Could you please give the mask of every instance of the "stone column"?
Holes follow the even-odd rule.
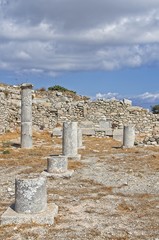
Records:
[[[62,155],[56,155],[52,156],[51,155],[48,159],[47,157],[47,172],[50,173],[62,173],[67,171],[68,167],[68,160],[66,156]]]
[[[21,147],[24,148],[31,148],[32,146],[32,89],[33,85],[31,84],[25,83],[21,85]]]
[[[46,210],[47,206],[47,198],[46,181],[46,177],[38,175],[20,175],[22,176],[18,176],[15,180],[15,211],[19,213],[38,213]]]
[[[58,207],[56,204],[52,203],[47,204],[47,196],[46,181],[46,177],[39,174],[24,174],[17,176],[15,180],[15,204],[13,204],[2,214],[1,219],[1,223],[2,225],[15,224],[34,224],[32,223],[41,224],[47,224],[51,225],[54,224],[54,219],[58,212]]]
[[[123,137],[123,147],[128,148],[130,148],[134,146],[135,138],[135,130],[133,126],[129,125],[130,126],[124,126]]]
[[[80,160],[80,155],[78,155],[77,134],[77,122],[65,122],[63,125],[63,141],[62,145],[63,149],[63,155],[67,156],[69,158],[73,158],[77,160]]]
[[[78,128],[77,133],[77,143],[78,149],[85,149],[85,146],[83,146],[82,137],[82,129],[80,128]]]
[[[68,170],[68,160],[67,156],[63,155],[50,155],[47,159],[47,172],[46,170],[42,172],[42,175],[49,177],[58,178],[70,178],[74,172],[74,170]]]

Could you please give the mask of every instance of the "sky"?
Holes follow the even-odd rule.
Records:
[[[43,87],[48,88],[49,86],[60,85],[75,91],[81,95],[86,95],[92,98],[110,98],[114,97],[118,99],[127,98],[132,99],[133,103],[146,107],[149,107],[159,103],[159,0],[85,0],[35,0],[0,0],[0,82],[17,85],[26,82],[33,83],[35,89]]]

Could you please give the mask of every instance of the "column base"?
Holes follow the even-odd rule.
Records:
[[[58,173],[50,173],[46,171],[44,171],[41,173],[43,176],[57,178],[70,178],[74,172],[74,170],[67,170],[69,171]]]
[[[68,160],[73,160],[77,161],[81,160],[81,156],[82,155],[78,154],[73,156],[69,155],[65,155],[68,157]]]
[[[132,146],[122,146],[122,149],[128,149],[136,147],[134,145]]]
[[[1,225],[16,224],[33,224],[31,223],[39,224],[44,225],[42,224],[47,224],[51,225],[54,224],[54,217],[56,217],[58,212],[58,207],[56,204],[52,203],[48,204],[47,208],[45,211],[38,213],[33,213],[29,214],[23,213],[18,213],[14,211],[12,207],[10,207],[2,214],[1,219]]]

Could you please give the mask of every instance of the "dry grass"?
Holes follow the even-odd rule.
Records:
[[[5,226],[0,226],[0,239],[7,239],[9,240],[16,239],[16,234],[23,239],[83,239],[87,240],[92,239],[128,240],[135,239],[133,236],[128,234],[125,229],[114,225],[117,220],[119,225],[123,220],[127,226],[132,222],[137,230],[140,228],[144,231],[147,231],[147,240],[158,238],[153,234],[151,239],[149,232],[157,231],[157,226],[156,221],[158,201],[158,195],[146,193],[144,194],[123,194],[122,192],[114,193],[114,188],[110,186],[106,186],[83,176],[77,177],[78,173],[75,173],[71,179],[56,179],[49,178],[48,195],[48,202],[55,201],[59,207],[59,213],[55,221],[55,226],[43,226],[46,232],[45,236],[40,235],[38,231],[41,231],[41,227],[36,225],[28,225],[24,224],[17,227],[11,225]],[[127,173],[131,172],[140,174],[141,178],[146,173],[158,172],[159,168],[159,147],[153,147],[126,149],[122,149],[120,143],[109,138],[84,137],[84,144],[87,148],[80,151],[82,155],[82,160],[86,157],[96,157],[99,164],[108,164],[116,167],[114,170],[118,175],[118,168],[122,168]],[[46,159],[49,155],[61,153],[61,138],[51,138],[51,134],[47,132],[33,133],[34,149],[23,149],[12,146],[12,143],[16,143],[19,139],[19,132],[15,133],[7,133],[0,137],[0,166],[5,169],[6,173],[20,166],[29,167],[20,171],[20,173],[41,172],[46,168]],[[70,160],[68,166],[69,169],[81,171],[88,167],[86,161],[76,161]],[[112,229],[114,229],[114,235],[105,234],[105,236],[101,237],[101,228],[103,232],[108,225],[107,220],[112,221]],[[111,201],[116,201],[116,206],[114,212],[106,208],[107,204],[107,196],[116,197]],[[6,198],[0,201],[0,212],[4,211],[10,203],[13,197],[9,199],[7,194]],[[5,189],[9,186],[7,181],[2,185]],[[2,154],[5,149],[9,150],[10,154]],[[136,239],[145,239],[139,234]],[[76,232],[80,232],[81,236],[77,237]],[[125,185],[118,187],[118,190],[122,189]],[[82,226],[89,223],[89,227]],[[92,227],[89,221],[92,221]],[[104,205],[100,206],[101,202]],[[96,227],[98,224],[100,228]]]

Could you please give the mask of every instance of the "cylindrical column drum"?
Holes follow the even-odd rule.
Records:
[[[78,139],[77,137],[77,142],[78,148],[79,148],[83,147],[82,138],[82,129],[78,128],[77,133]]]
[[[15,182],[15,211],[19,213],[38,213],[46,210],[47,206],[47,196],[46,181],[46,177],[42,176],[38,174],[33,174],[29,175],[20,175],[16,177]]]
[[[32,146],[32,89],[33,85],[31,84],[26,83],[21,85],[21,147],[24,148],[31,148]]]
[[[66,172],[68,167],[68,161],[67,156],[59,155],[57,156],[56,154],[55,156],[51,156],[48,158],[47,159],[47,172],[52,173],[59,173]]]
[[[123,139],[123,146],[127,148],[130,148],[134,146],[135,138],[135,130],[133,126],[124,126]]]
[[[65,155],[69,157],[72,157],[77,155],[78,154],[77,149],[77,122],[65,122],[63,125],[63,155]]]

